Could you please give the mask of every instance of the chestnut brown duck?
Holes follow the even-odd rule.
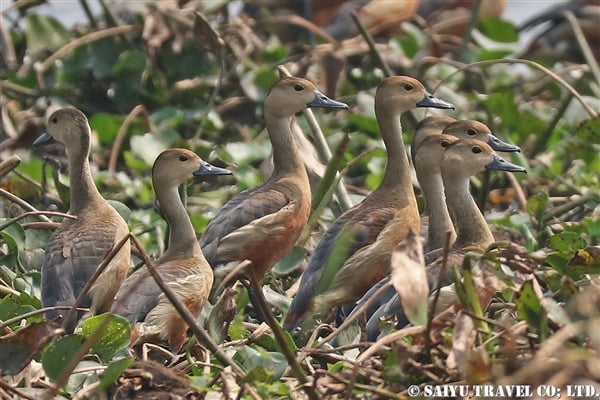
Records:
[[[423,193],[427,207],[428,215],[421,219],[421,231],[423,235],[427,234],[426,251],[442,248],[445,243],[447,234],[450,233],[450,244],[453,244],[456,237],[445,202],[444,188],[440,169],[443,149],[439,144],[448,142],[447,136],[452,136],[461,139],[474,139],[487,143],[494,151],[513,152],[521,152],[519,147],[501,140],[493,134],[487,125],[475,120],[456,120],[450,117],[440,116],[432,116],[424,119],[418,124],[411,148],[412,157],[418,181]],[[430,138],[434,138],[425,150],[420,151],[421,146]],[[440,133],[446,136],[439,137]],[[430,223],[433,228],[429,230]]]
[[[294,141],[290,126],[294,115],[308,107],[339,109],[348,109],[347,105],[324,96],[309,80],[296,77],[285,77],[274,84],[267,94],[264,105],[264,116],[273,152],[273,172],[264,184],[242,192],[225,204],[209,224],[200,241],[201,247],[215,274],[215,286],[233,268],[245,259],[252,261],[251,271],[257,281],[263,278],[269,269],[292,249],[307,222],[311,207],[311,194],[308,177],[300,154]]]
[[[486,221],[469,191],[469,180],[471,176],[486,170],[498,170],[512,172],[526,172],[525,168],[507,161],[497,155],[490,146],[481,141],[473,139],[460,139],[446,145],[444,135],[439,137],[433,136],[424,141],[418,151],[432,151],[435,146],[439,146],[443,154],[440,160],[447,207],[457,234],[456,239],[448,255],[447,267],[446,271],[452,271],[451,265],[461,265],[465,254],[470,251],[483,252],[495,240]],[[379,319],[400,314],[399,320],[406,323],[401,314],[402,310],[399,298],[392,287],[388,292],[382,295],[382,299],[391,299],[382,305],[372,315],[368,315],[367,331],[369,339],[373,340],[379,332]],[[442,282],[438,282],[439,272],[442,265],[442,253],[439,249],[426,253],[425,258],[431,291],[451,282],[450,273],[442,277]],[[367,300],[363,297],[358,304]]]
[[[41,146],[55,140],[65,144],[69,167],[70,185],[70,207],[68,213],[78,218],[75,219],[65,218],[49,240],[42,266],[41,298],[44,307],[63,306],[72,306],[84,287],[112,248],[129,233],[127,224],[115,209],[102,197],[95,184],[91,173],[89,161],[91,133],[87,118],[80,110],[73,108],[63,108],[52,113],[47,121],[47,130],[33,142],[33,146]],[[81,306],[90,309],[91,314],[101,313],[110,310],[114,295],[125,278],[130,267],[130,246],[128,240],[116,254],[93,285]],[[61,322],[66,314],[66,309],[46,312],[46,317]],[[78,320],[84,315],[80,312],[75,320],[67,321],[67,329],[72,330]]]
[[[387,274],[390,254],[394,246],[403,239],[410,229],[419,230],[419,214],[412,186],[410,168],[402,137],[402,131],[399,118],[401,114],[416,107],[453,108],[451,104],[438,99],[428,93],[418,80],[404,76],[395,76],[384,79],[377,88],[375,96],[375,113],[388,156],[383,179],[380,185],[359,204],[343,213],[329,228],[318,244],[301,279],[299,289],[289,308],[284,324],[287,329],[292,329],[300,325],[312,309],[314,297],[333,285],[323,301],[323,307],[327,308],[351,302],[359,298],[374,284]],[[335,276],[323,276],[323,270],[336,271]]]
[[[169,227],[169,235],[168,246],[164,254],[155,261],[154,265],[164,281],[194,316],[198,316],[209,295],[213,281],[213,272],[200,247],[192,224],[179,195],[178,188],[193,178],[200,178],[208,176],[232,174],[229,170],[216,167],[204,161],[192,151],[178,148],[166,150],[160,154],[153,165],[152,178],[157,201]],[[134,272],[123,284],[117,293],[111,311],[128,319],[134,329],[134,337],[141,341],[150,340],[155,337],[168,343],[170,349],[176,351],[180,349],[186,338],[187,324],[164,295],[147,268],[143,267]]]

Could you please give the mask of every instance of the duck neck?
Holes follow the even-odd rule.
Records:
[[[186,211],[181,199],[176,185],[169,185],[161,186],[159,182],[157,191],[157,184],[155,184],[156,197],[169,226],[169,240],[167,250],[165,254],[175,253],[179,256],[187,257],[198,256],[202,254],[190,219]]]
[[[74,215],[78,215],[87,207],[92,207],[105,201],[98,190],[93,179],[88,158],[89,150],[88,151],[79,153],[75,152],[67,152],[69,164],[70,184],[70,213]]]
[[[495,240],[483,215],[480,211],[475,201],[469,191],[469,178],[453,179],[447,175],[443,175],[444,180],[447,204],[456,229],[457,235],[455,247],[476,246],[483,250]]]
[[[416,201],[412,187],[410,168],[402,137],[402,130],[398,114],[383,113],[376,107],[376,114],[379,127],[387,152],[387,162],[384,173],[383,179],[378,189],[390,193],[392,198],[401,204],[405,204],[412,201],[416,204]]]
[[[304,177],[308,180],[304,164],[294,140],[292,131],[293,117],[275,117],[266,111],[265,118],[267,129],[272,146],[273,160],[274,167],[272,177],[278,177],[282,175],[299,175]]]
[[[456,233],[447,207],[442,178],[440,168],[431,168],[427,166],[423,168],[416,168],[417,177],[421,187],[428,211],[429,222],[427,250],[432,250],[442,248],[445,244],[448,233],[450,234],[450,243],[452,244],[456,238]]]

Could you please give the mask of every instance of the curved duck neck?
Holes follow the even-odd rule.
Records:
[[[377,120],[386,149],[387,155],[387,162],[383,179],[379,186],[374,193],[384,191],[392,194],[391,198],[396,201],[405,204],[412,202],[416,204],[416,200],[412,186],[410,171],[410,167],[402,138],[402,130],[400,122],[399,114],[383,112],[376,104],[375,109]]]
[[[446,204],[446,200],[441,172],[437,167],[424,166],[416,169],[417,177],[422,189],[428,211],[429,219],[427,250],[434,250],[444,247],[448,232],[450,232],[450,243],[452,244],[457,236]]]
[[[155,190],[157,199],[169,226],[169,238],[168,247],[164,255],[175,254],[180,257],[203,257],[192,223],[182,202],[179,194],[177,185],[169,185],[157,188],[155,182]]]
[[[457,233],[457,238],[455,243],[455,247],[476,246],[483,249],[493,242],[494,238],[489,228],[485,219],[469,191],[469,178],[454,179],[450,176],[443,174],[444,184],[446,195],[446,199]]]
[[[265,119],[267,130],[272,146],[273,159],[274,167],[272,177],[279,177],[283,175],[297,175],[305,177],[308,182],[308,179],[304,164],[293,137],[292,130],[293,117],[275,117],[265,109]]]
[[[96,207],[100,203],[106,202],[101,195],[96,186],[92,176],[88,158],[89,152],[75,152],[67,150],[67,155],[69,163],[70,187],[70,213],[76,215],[82,212],[85,208]]]

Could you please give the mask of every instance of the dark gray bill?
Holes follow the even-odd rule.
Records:
[[[54,142],[54,138],[46,131],[44,131],[32,144],[33,147],[37,147],[48,144]]]
[[[444,109],[455,109],[454,105],[438,98],[426,91],[424,98],[415,105],[418,107],[426,107]]]
[[[317,108],[315,107],[324,108],[345,109],[349,108],[347,104],[329,98],[325,95],[318,91],[317,91],[313,100],[307,104],[307,107]]]
[[[494,157],[492,162],[485,166],[486,169],[494,170],[498,170],[514,172],[525,172],[526,174],[526,169],[522,166],[511,163],[505,160],[494,153]]]

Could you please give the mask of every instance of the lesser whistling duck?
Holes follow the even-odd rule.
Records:
[[[428,138],[437,136],[441,133],[464,139],[470,138],[488,143],[494,151],[515,152],[521,152],[519,147],[503,141],[496,137],[486,125],[478,121],[472,120],[462,120],[458,121],[451,117],[439,116],[432,116],[424,119],[418,125],[413,140],[411,151],[418,180],[423,190],[426,203],[437,202],[432,207],[428,207],[430,215],[435,221],[422,220],[422,229],[430,223],[438,227],[431,230],[427,229],[427,239],[426,251],[443,247],[446,239],[447,231],[451,234],[451,245],[455,238],[455,233],[449,218],[445,204],[444,191],[440,169],[440,159],[433,160],[437,157],[441,157],[441,150],[434,144],[429,144],[429,148],[419,153],[419,148]],[[422,166],[417,166],[417,153],[424,161]],[[443,139],[438,137],[437,141]]]
[[[346,303],[359,297],[371,286],[386,274],[389,256],[393,246],[403,239],[409,229],[419,229],[419,216],[411,181],[410,169],[402,138],[402,132],[399,118],[402,113],[416,107],[454,108],[453,106],[430,95],[418,80],[404,76],[395,76],[384,79],[377,88],[375,96],[375,113],[388,156],[388,160],[381,184],[360,203],[344,213],[331,225],[318,244],[301,279],[299,289],[289,308],[284,324],[287,329],[292,329],[300,325],[312,308],[313,299],[321,282],[324,266],[328,263],[333,263],[333,270],[338,271],[337,275],[343,274],[344,278],[336,278],[336,287],[328,296],[328,304],[333,306]],[[356,272],[355,268],[365,272]]]
[[[113,246],[129,233],[127,224],[119,214],[102,196],[95,185],[90,168],[89,160],[91,133],[87,118],[80,110],[73,108],[63,108],[52,113],[47,121],[47,130],[33,142],[33,146],[41,146],[55,140],[65,144],[69,164],[70,186],[70,204],[69,213],[78,219],[65,219],[52,235],[48,243],[42,266],[41,296],[43,307],[72,306],[81,291]],[[81,307],[89,307],[92,315],[110,310],[114,295],[125,278],[130,267],[130,243],[126,242],[91,288]],[[62,319],[66,312],[62,310],[46,312],[47,319]],[[68,329],[74,329],[76,320],[68,321]],[[83,317],[80,312],[77,319]]]
[[[307,80],[296,77],[285,77],[274,84],[265,98],[264,107],[264,116],[273,151],[273,172],[265,183],[240,193],[225,204],[209,224],[200,241],[203,252],[215,272],[215,283],[222,279],[229,270],[243,260],[247,259],[252,262],[252,272],[256,280],[260,280],[270,268],[292,249],[308,219],[311,206],[311,194],[309,182],[302,158],[295,144],[290,127],[294,115],[308,107],[348,109],[346,104],[330,99],[317,90],[314,84]]]
[[[430,136],[442,133],[452,135],[461,138],[470,138],[480,140],[485,142],[492,147],[493,150],[504,152],[521,152],[520,147],[503,141],[493,134],[490,128],[484,123],[474,120],[457,120],[451,117],[435,115],[427,117],[419,122],[417,125],[411,148],[411,154],[414,161],[414,155],[416,150],[424,139]]]
[[[216,167],[204,161],[192,151],[184,149],[169,149],[161,153],[154,163],[152,170],[152,179],[157,201],[169,227],[168,247],[163,255],[155,261],[154,265],[163,279],[192,314],[198,316],[208,297],[213,283],[213,272],[200,247],[190,219],[185,209],[178,192],[178,187],[195,177],[232,174],[229,170]],[[164,295],[147,268],[140,268],[127,278],[117,293],[111,311],[128,319],[134,328],[134,336],[143,340],[156,335],[160,340],[168,342],[170,348],[175,351],[180,349],[186,337],[187,325],[169,301]]]
[[[461,265],[465,254],[469,251],[483,252],[495,240],[486,221],[469,191],[469,180],[471,176],[484,170],[499,170],[513,172],[526,172],[525,168],[506,161],[497,155],[490,146],[481,141],[473,139],[460,139],[446,145],[442,139],[436,142],[444,148],[441,160],[441,168],[447,205],[457,234],[457,238],[448,255],[447,266],[456,265]],[[380,318],[398,314],[402,309],[397,295],[393,295],[389,301],[381,306],[370,316],[367,326],[368,337],[372,341],[379,331],[378,327]],[[431,291],[450,282],[450,273],[442,277],[442,281],[438,283],[439,273],[443,263],[440,251],[434,250],[425,256],[428,277]],[[431,137],[425,144],[436,143],[435,137]],[[389,297],[390,291],[381,298]],[[452,267],[445,270],[451,271]]]

